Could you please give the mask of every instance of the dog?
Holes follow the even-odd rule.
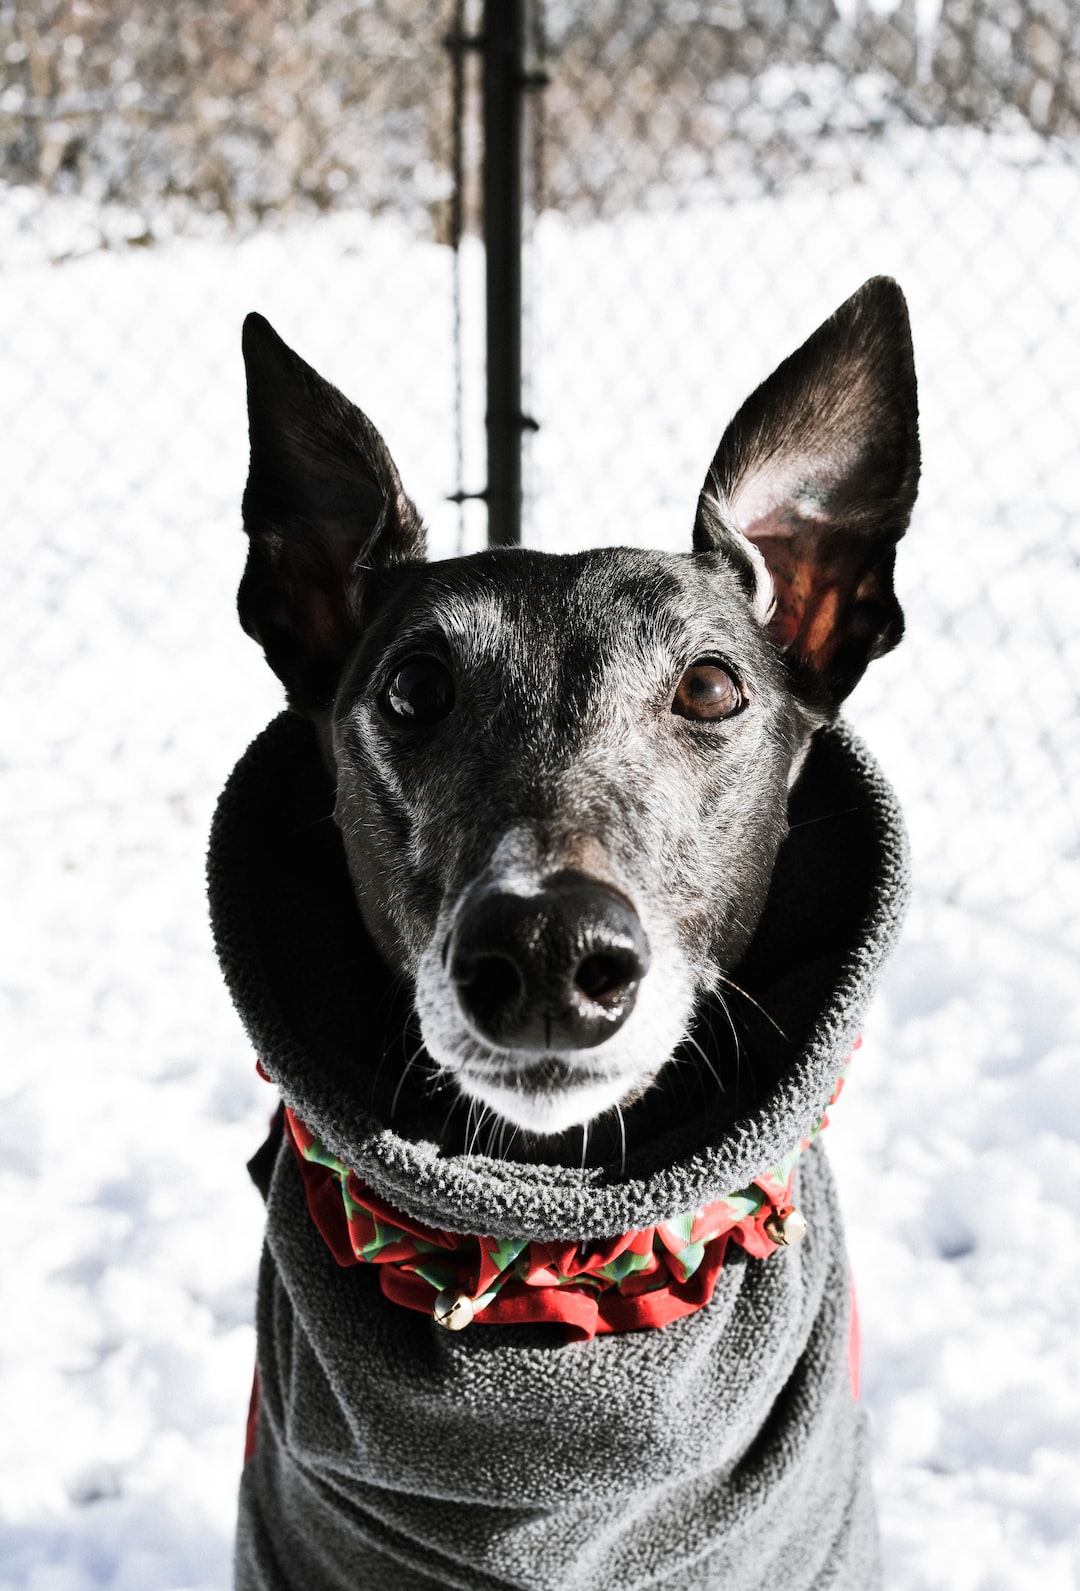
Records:
[[[241,976],[220,884],[214,924],[235,998],[288,1106],[291,1141],[264,1162],[290,1212],[276,1251],[272,1235],[259,1305],[262,1399],[252,1457],[245,1469],[237,1585],[762,1586],[783,1567],[783,1584],[868,1588],[877,1574],[859,1414],[828,1416],[834,1453],[805,1460],[810,1513],[783,1547],[751,1549],[741,1508],[731,1503],[747,1464],[778,1465],[777,1495],[796,1484],[769,1441],[797,1369],[826,1313],[833,1340],[848,1331],[839,1228],[827,1191],[804,1250],[831,1274],[827,1295],[795,1272],[780,1206],[727,1248],[749,1278],[794,1277],[775,1335],[787,1343],[743,1400],[758,1411],[726,1422],[744,1433],[738,1453],[716,1458],[715,1429],[689,1446],[697,1467],[623,1463],[621,1432],[633,1422],[641,1363],[626,1373],[626,1407],[587,1463],[566,1459],[560,1437],[525,1477],[456,1481],[427,1462],[447,1433],[448,1407],[432,1401],[433,1357],[479,1339],[456,1331],[494,1308],[468,1292],[438,1297],[426,1321],[401,1279],[366,1294],[364,1325],[341,1337],[362,1257],[318,1247],[334,1302],[303,1316],[308,1284],[289,1281],[291,1244],[305,1221],[326,1238],[327,1202],[374,1187],[371,1229],[398,1221],[412,1241],[439,1243],[458,1232],[580,1244],[580,1254],[736,1191],[699,1176],[703,1123],[729,1165],[805,1147],[828,1100],[817,1039],[850,1041],[851,1008],[835,1019],[841,965],[878,965],[893,931],[889,889],[853,884],[846,942],[839,929],[808,927],[788,857],[818,854],[841,872],[869,851],[866,838],[814,836],[836,825],[836,790],[878,788],[854,752],[840,752],[833,721],[867,666],[898,643],[904,624],[892,581],[919,474],[916,385],[906,309],[898,286],[871,279],[745,400],[720,442],[698,499],[690,546],[681,554],[613,548],[557,556],[510,548],[426,563],[424,529],[385,443],[365,416],[290,350],[259,315],[245,323],[252,466],[242,505],[249,555],[237,599],[243,625],[285,687],[290,751],[279,753],[279,783],[303,761],[338,904],[323,911],[306,865],[287,890],[252,865],[261,936],[270,917],[283,925]],[[331,1366],[382,1334],[395,1355],[405,1335],[423,1330],[397,1384],[420,1378],[425,1404],[401,1456],[391,1399],[380,1438],[356,1434],[368,1392],[343,1391]],[[536,1356],[566,1385],[546,1319],[508,1304],[481,1360],[495,1400],[520,1415],[513,1370],[535,1387]],[[717,1313],[715,1292],[652,1332],[616,1326],[574,1346],[572,1381],[588,1374],[581,1353],[620,1353],[631,1363],[643,1339],[687,1342],[694,1322]],[[296,1039],[302,1019],[263,1021],[251,981],[277,965],[322,1034],[308,1049]],[[709,1528],[679,1526],[682,1545],[658,1561],[657,1499],[695,1497]],[[289,1403],[304,1335],[329,1450],[306,1431],[306,1404]],[[305,890],[313,899],[295,936],[281,900]],[[309,825],[296,818],[266,843],[266,864]],[[215,846],[235,846],[237,795],[220,821]],[[443,1390],[447,1404],[471,1400],[460,1366]],[[794,1080],[812,1050],[814,1088],[796,1100]],[[725,1362],[725,1397],[754,1355]],[[611,1545],[615,1519],[650,1543]],[[485,1184],[468,1226],[459,1193]],[[424,1494],[438,1524],[427,1535],[415,1521]],[[561,1307],[579,1291],[564,1274],[555,1290]],[[833,886],[816,876],[823,925]],[[351,924],[318,941],[324,917]],[[296,1315],[280,1353],[284,1303]],[[376,990],[359,1019],[353,993]],[[368,1053],[358,1029],[383,1029]],[[803,1320],[800,1342],[786,1342],[792,1318]]]

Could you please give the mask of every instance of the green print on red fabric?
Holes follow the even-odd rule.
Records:
[[[712,1296],[729,1241],[755,1258],[768,1258],[778,1246],[766,1230],[766,1222],[791,1208],[795,1168],[802,1153],[829,1122],[824,1109],[807,1136],[776,1165],[727,1197],[646,1228],[606,1239],[577,1242],[553,1242],[456,1234],[417,1223],[385,1203],[312,1134],[291,1109],[285,1108],[286,1129],[302,1173],[310,1213],[339,1264],[369,1263],[377,1266],[382,1292],[396,1303],[430,1315],[439,1293],[463,1294],[471,1301],[475,1322],[493,1324],[554,1322],[562,1324],[572,1339],[661,1325],[702,1308]],[[828,1104],[838,1099],[848,1069],[846,1064]]]

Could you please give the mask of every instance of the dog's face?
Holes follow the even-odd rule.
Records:
[[[509,549],[429,565],[423,561],[423,529],[382,440],[358,411],[290,352],[256,316],[245,327],[253,460],[244,506],[251,547],[239,610],[298,707],[314,716],[337,781],[336,815],[364,922],[391,969],[411,980],[426,1053],[466,1096],[530,1133],[555,1135],[642,1096],[685,1037],[700,999],[730,977],[756,929],[786,825],[787,798],[816,728],[833,715],[870,660],[898,641],[902,622],[892,588],[893,557],[914,501],[918,467],[914,379],[904,303],[894,284],[876,279],[845,305],[747,401],[724,436],[699,501],[691,551],[674,555],[613,549],[557,557]]]
[[[611,550],[563,557],[504,551],[451,562],[403,567],[375,584],[371,615],[337,692],[329,729],[338,784],[337,813],[361,910],[386,959],[413,979],[425,1048],[463,1089],[505,1118],[539,1132],[561,1131],[639,1093],[682,1039],[698,994],[737,961],[757,920],[784,825],[788,779],[810,728],[728,559],[717,553],[677,556]]]

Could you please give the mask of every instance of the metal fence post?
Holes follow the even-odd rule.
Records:
[[[485,0],[483,15],[484,66],[483,73],[483,226],[486,266],[486,394],[488,539],[491,546],[520,544],[522,499],[522,435],[526,424],[522,412],[523,97],[526,87],[525,56],[525,0]]]

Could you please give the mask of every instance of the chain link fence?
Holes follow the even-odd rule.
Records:
[[[419,231],[444,230],[448,196],[449,78],[439,67],[438,46],[448,7],[431,1],[358,5],[337,0],[317,5],[231,0],[212,6],[190,0],[164,7],[137,0],[107,5],[98,0],[49,0],[33,7],[7,4],[0,13],[0,32],[6,69],[0,116],[5,180],[88,197],[101,206],[120,206],[144,224],[127,241],[153,241],[170,215],[180,227],[212,212],[238,224],[349,207],[375,214],[391,211]]]
[[[528,538],[544,548],[626,540],[685,546],[697,489],[724,423],[743,395],[869,274],[896,274],[911,302],[922,395],[926,464],[921,506],[899,563],[909,638],[870,674],[851,708],[897,779],[912,816],[923,908],[952,905],[1080,951],[1076,777],[1080,489],[1080,13],[1064,0],[810,0],[638,0],[581,7],[551,0],[532,9],[530,48],[547,86],[529,96],[531,213],[526,262],[529,355]],[[275,708],[276,690],[230,614],[243,551],[237,508],[246,462],[238,324],[252,307],[374,415],[430,519],[437,552],[482,545],[483,511],[448,499],[484,485],[476,56],[446,43],[478,32],[476,0],[178,3],[0,3],[0,342],[10,557],[4,618],[9,827],[20,859],[41,843],[82,869],[89,823],[103,854],[166,821],[198,829],[239,741]]]
[[[686,545],[695,491],[732,407],[866,277],[884,271],[902,282],[911,308],[923,413],[924,473],[920,504],[898,567],[909,632],[901,650],[872,669],[849,708],[899,785],[912,825],[922,925],[932,934],[939,908],[961,907],[972,925],[1006,922],[1040,945],[1080,950],[1077,693],[1080,580],[1080,223],[1080,12],[1068,4],[978,0],[870,5],[731,0],[573,7],[552,2],[537,13],[536,49],[550,84],[533,105],[537,189],[531,263],[533,326],[532,536],[553,547],[574,523],[596,539]]]

